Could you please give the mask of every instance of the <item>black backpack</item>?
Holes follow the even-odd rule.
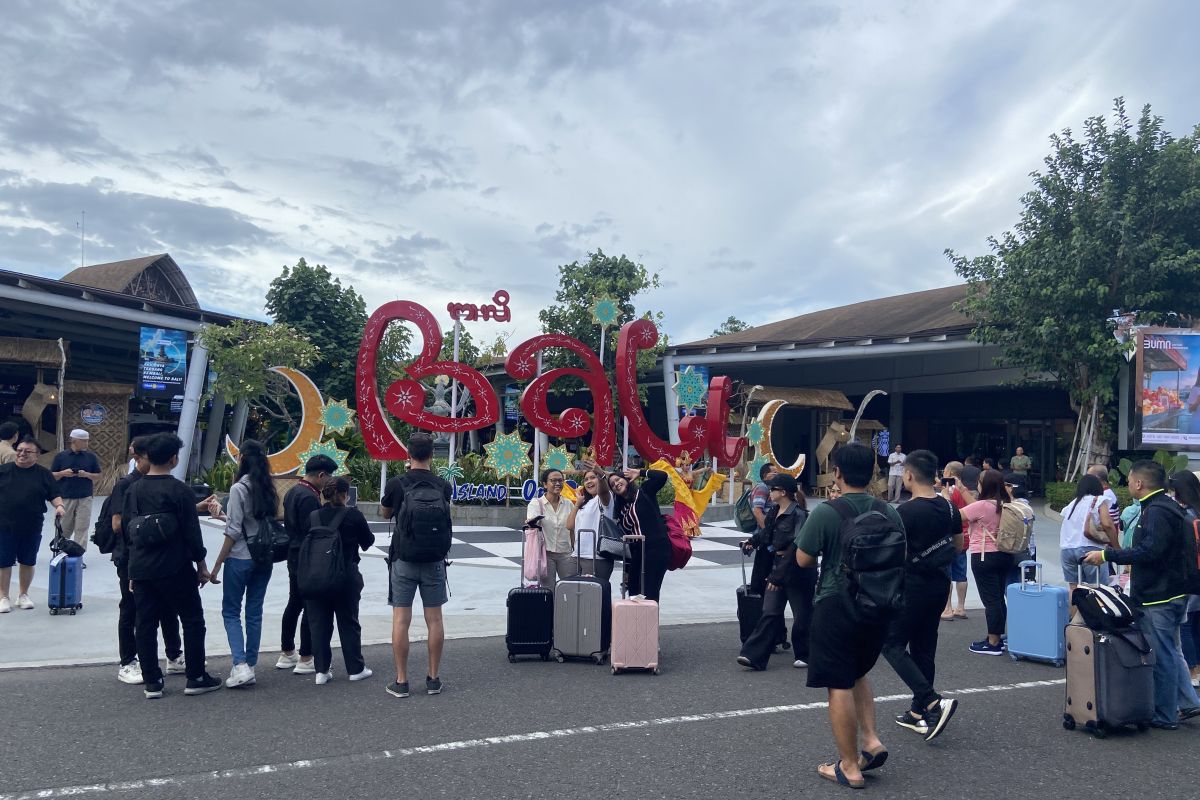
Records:
[[[290,544],[290,536],[282,522],[270,516],[253,518],[257,524],[252,533],[247,527],[246,543],[252,559],[257,564],[265,566],[286,560]]]
[[[404,496],[397,514],[395,527],[389,549],[389,561],[399,560],[417,563],[430,563],[444,560],[451,547],[452,527],[450,508],[442,484],[424,480],[416,480],[404,487]]]
[[[907,560],[907,544],[903,527],[886,514],[887,506],[880,500],[874,498],[871,508],[858,515],[851,503],[843,498],[830,502],[842,519],[840,531],[841,569],[845,575],[850,606],[858,621],[869,624],[887,624],[903,606],[904,573]]]
[[[348,511],[344,506],[334,516],[329,524],[323,524],[320,518],[320,511],[314,511],[310,517],[310,530],[301,542],[298,553],[297,582],[300,593],[306,598],[324,598],[337,593],[345,584],[348,571],[340,530],[340,526]]]
[[[118,536],[112,527],[111,495],[103,501],[99,515],[96,520],[91,538],[92,543],[96,545],[101,554],[112,554],[116,548]]]

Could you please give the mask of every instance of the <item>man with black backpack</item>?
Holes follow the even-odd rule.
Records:
[[[428,634],[429,668],[426,678],[427,694],[439,694],[442,689],[439,668],[444,642],[442,607],[448,600],[448,593],[445,558],[449,551],[452,537],[450,502],[452,491],[450,484],[430,471],[433,447],[432,436],[418,431],[409,440],[410,469],[387,483],[380,505],[379,515],[386,519],[395,518],[394,531],[389,549],[389,603],[393,608],[392,646],[397,676],[396,681],[385,688],[388,693],[401,698],[410,696],[407,669],[412,605],[419,587]]]
[[[205,621],[199,590],[211,577],[205,561],[206,554],[193,490],[170,473],[177,464],[182,442],[176,434],[162,433],[152,437],[145,446],[150,465],[149,472],[127,490],[123,504],[122,528],[129,541],[129,575],[137,609],[136,640],[146,699],[162,698],[164,685],[158,658],[158,628],[165,608],[177,614],[182,625],[187,679],[185,695],[201,695],[221,688],[221,681],[205,671]]]
[[[893,507],[866,493],[876,462],[872,448],[854,442],[841,446],[832,456],[835,484],[842,492],[841,498],[817,505],[796,537],[796,561],[800,567],[812,567],[822,558],[811,626],[807,686],[828,689],[830,718],[839,758],[818,767],[820,777],[855,789],[864,787],[863,772],[881,767],[889,754],[878,736],[873,694],[867,676],[880,655],[889,625],[903,604],[903,587],[906,551],[903,521]]]
[[[931,741],[942,733],[957,707],[958,701],[941,697],[934,689],[935,663],[940,617],[950,586],[950,566],[964,546],[960,513],[949,501],[936,492],[937,458],[929,450],[916,450],[907,455],[903,472],[903,486],[911,495],[911,499],[897,508],[904,525],[908,550],[904,591],[904,607],[890,626],[882,653],[898,675],[914,693],[910,710],[896,717],[896,723],[923,736],[926,741]]]

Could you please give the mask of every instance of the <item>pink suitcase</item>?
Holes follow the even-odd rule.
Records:
[[[613,674],[626,670],[646,670],[659,674],[659,606],[657,602],[638,597],[626,598],[627,585],[622,585],[622,599],[614,602],[612,612],[612,636],[610,654],[610,661]],[[627,541],[638,540],[644,541],[644,536],[624,536]],[[644,587],[644,556],[642,564]]]

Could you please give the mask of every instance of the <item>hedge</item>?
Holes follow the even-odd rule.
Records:
[[[1047,505],[1056,512],[1060,511],[1066,505],[1072,501],[1075,495],[1077,484],[1066,482],[1052,482],[1045,485],[1045,494]],[[1116,486],[1114,490],[1118,498],[1118,506],[1122,509],[1131,503],[1132,499],[1127,486]]]

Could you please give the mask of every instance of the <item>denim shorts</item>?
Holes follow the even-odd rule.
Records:
[[[0,533],[0,568],[10,568],[17,563],[26,566],[35,566],[42,535],[41,531],[17,533],[5,531]]]
[[[964,583],[968,581],[967,572],[967,553],[963,552],[956,555],[950,566],[950,576],[952,581],[958,583]]]
[[[1077,583],[1098,584],[1101,579],[1101,567],[1083,564],[1082,559],[1088,553],[1103,549],[1098,546],[1088,545],[1079,547],[1061,549],[1061,562],[1064,578],[1067,583]],[[1107,583],[1107,568],[1104,568],[1104,576]],[[1082,576],[1079,574],[1082,569]]]
[[[390,564],[389,606],[403,608],[411,608],[419,587],[423,607],[430,608],[443,606],[448,599],[446,568],[444,561],[421,563],[396,560]]]

